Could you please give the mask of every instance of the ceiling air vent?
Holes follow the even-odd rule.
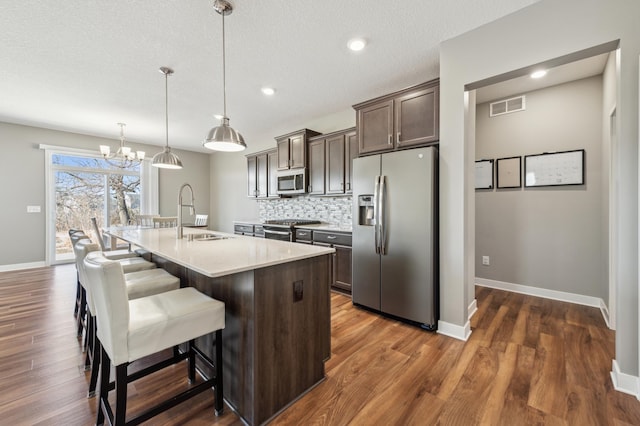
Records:
[[[525,110],[525,95],[512,98],[491,103],[490,106],[490,117]]]

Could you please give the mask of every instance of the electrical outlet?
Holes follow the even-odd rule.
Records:
[[[28,207],[27,205],[27,213],[40,213],[41,211],[41,206],[37,205],[38,206],[33,206],[29,205]]]
[[[490,257],[488,256],[482,256],[482,264],[486,266],[489,266],[490,264]]]

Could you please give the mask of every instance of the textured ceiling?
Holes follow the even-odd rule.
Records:
[[[222,113],[222,66],[221,17],[212,8],[213,0],[75,0],[53,1],[31,0],[3,0],[0,4],[0,121],[24,124],[118,139],[117,122],[127,122],[126,139],[156,145],[164,145],[164,76],[157,71],[160,66],[173,67],[176,73],[169,78],[169,139],[171,147],[206,152],[200,145],[208,130],[219,123],[212,115]],[[227,55],[227,108],[232,126],[242,133],[249,146],[257,139],[289,132],[305,125],[306,121],[348,109],[352,104],[439,76],[439,43],[526,6],[537,0],[405,0],[397,3],[386,0],[277,0],[269,1],[231,0],[235,11],[225,19]],[[368,39],[366,50],[355,54],[346,49],[346,41],[357,36]],[[268,99],[259,90],[264,85],[276,87],[276,95]]]

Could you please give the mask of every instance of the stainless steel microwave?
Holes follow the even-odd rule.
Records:
[[[306,192],[306,168],[301,168],[297,169],[293,169],[278,172],[277,181],[277,193],[282,195],[293,194],[300,194]]]

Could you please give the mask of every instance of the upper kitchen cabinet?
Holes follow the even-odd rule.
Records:
[[[277,196],[275,189],[272,185],[271,179],[275,179],[276,176],[275,163],[274,159],[276,154],[276,150],[271,150],[246,155],[247,160],[248,196],[254,198],[266,198],[270,196]]]
[[[311,138],[308,144],[308,163],[309,167],[308,172],[308,180],[307,193],[310,195],[320,195],[325,194],[325,166],[326,162],[325,155],[325,139],[321,137],[319,139]]]
[[[304,129],[284,135],[275,138],[277,142],[277,166],[278,170],[283,170],[299,168],[304,168],[307,164],[307,156],[306,147],[308,138],[318,135],[320,133],[307,129]]]
[[[430,144],[439,141],[439,79],[408,88],[401,91],[367,101],[353,106],[356,111],[356,123],[358,139],[358,149],[360,155]]]
[[[357,155],[357,142],[355,128],[343,130],[310,138],[308,146],[309,168],[308,191],[309,195],[334,195],[351,193],[351,167],[352,161]]]
[[[277,159],[277,149],[274,149],[267,152],[267,157],[268,171],[267,169],[268,184],[267,191],[268,197],[278,197],[277,190],[277,172],[278,168]]]
[[[326,136],[325,142],[326,156],[326,194],[335,194],[352,193],[352,188],[351,184],[352,178],[352,160],[358,156],[358,149],[357,138],[355,128],[349,129]]]

